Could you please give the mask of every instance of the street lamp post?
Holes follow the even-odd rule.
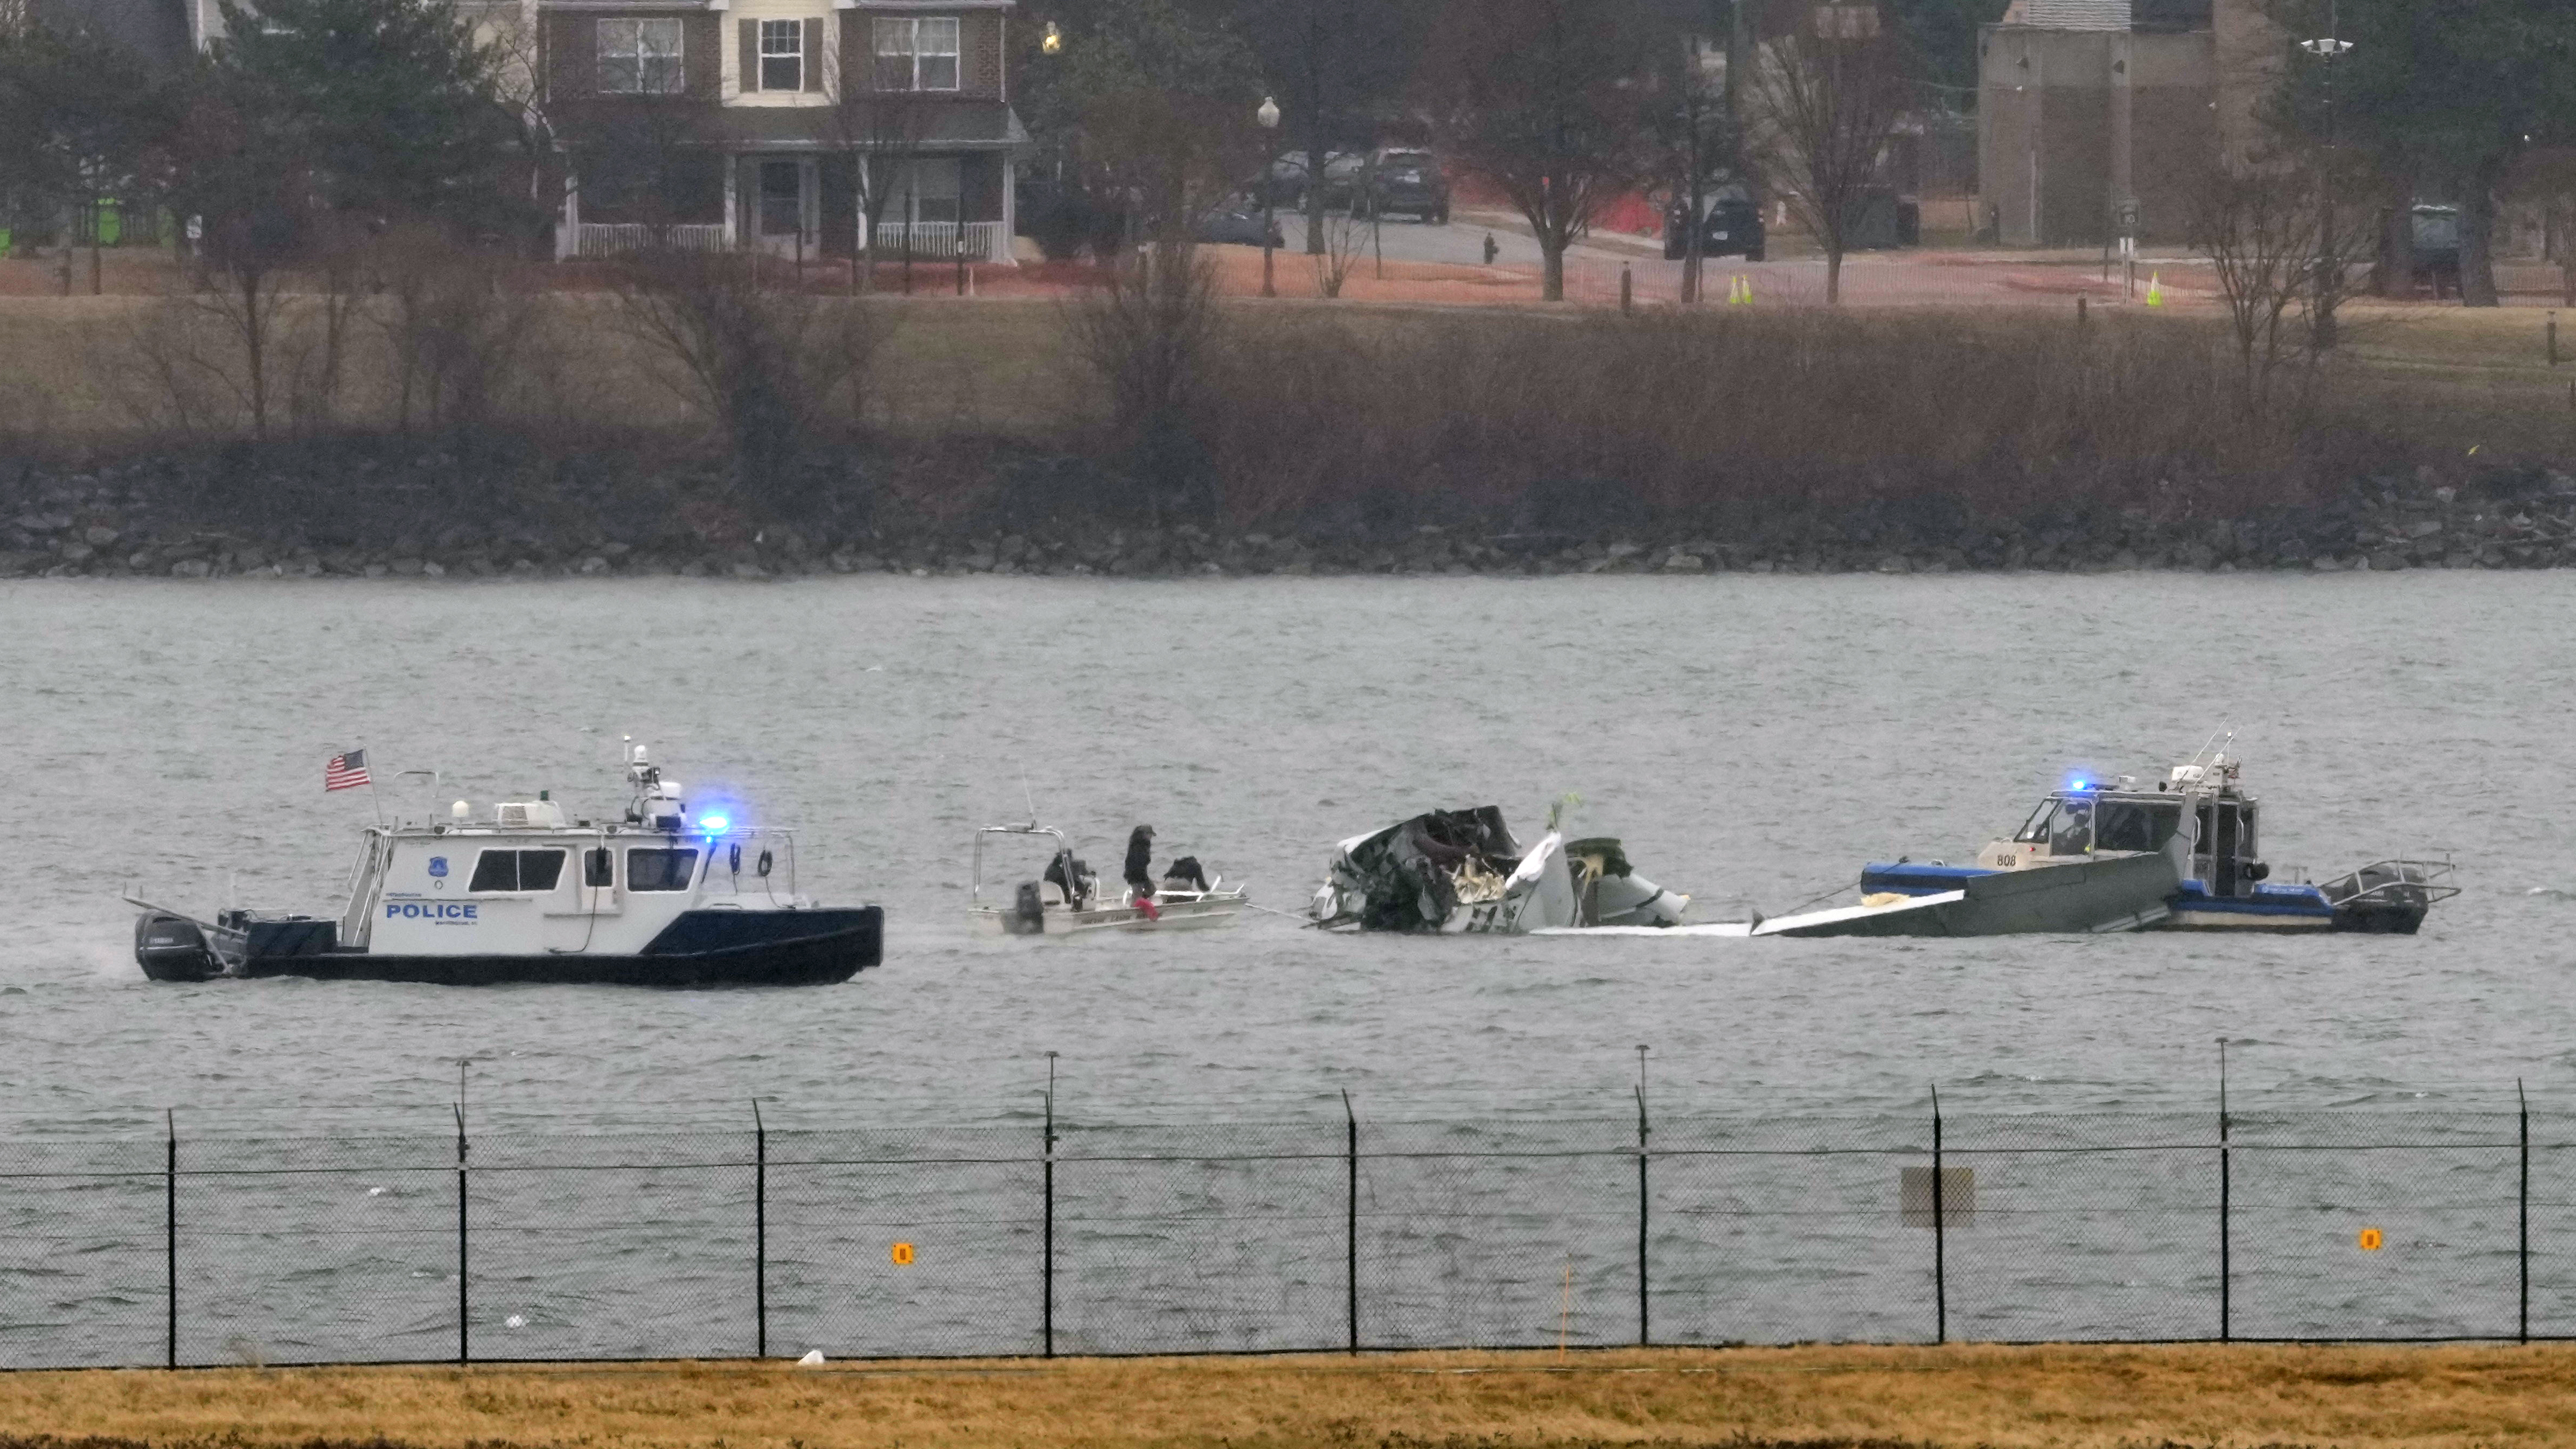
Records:
[[[2342,285],[2343,262],[2337,225],[2333,156],[2336,143],[2336,111],[2333,79],[2335,59],[2353,48],[2352,42],[2330,36],[2301,42],[2301,49],[2324,62],[2325,141],[2319,164],[2320,208],[2320,254],[2312,283],[2315,304],[2312,342],[2319,350],[2332,349],[2337,339],[2334,306]],[[2330,7],[2329,30],[2337,29],[2338,7]]]
[[[1256,112],[1256,120],[1265,133],[1265,168],[1261,178],[1263,209],[1263,279],[1262,296],[1275,299],[1275,192],[1277,153],[1276,135],[1281,119],[1281,111],[1274,98],[1266,97]]]

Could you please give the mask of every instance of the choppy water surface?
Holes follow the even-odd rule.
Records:
[[[2567,932],[2576,921],[2569,737],[2576,576],[2418,573],[2394,578],[2104,576],[1110,582],[979,579],[467,585],[35,582],[0,585],[0,680],[11,706],[11,930],[0,938],[0,1083],[21,1126],[100,1128],[170,1104],[203,1122],[323,1126],[358,1105],[444,1104],[464,1055],[487,1110],[656,1119],[767,1095],[864,1121],[980,1121],[1023,1113],[1058,1051],[1065,1103],[1097,1118],[1221,1119],[1352,1094],[1383,1115],[1471,1115],[1502,1107],[1617,1108],[1649,1043],[1657,1095],[1711,1112],[1911,1110],[1930,1082],[1971,1109],[2201,1108],[2224,1035],[2249,1101],[2501,1105],[2518,1075],[2553,1093],[2571,1069]],[[1964,857],[2073,769],[2145,772],[2190,751],[2224,721],[2266,806],[2269,857],[2325,871],[2388,853],[2460,851],[2466,890],[2413,939],[2155,937],[1892,943],[1322,938],[1274,916],[1214,936],[1044,944],[970,942],[962,924],[973,827],[1039,811],[1111,868],[1132,821],[1294,912],[1335,840],[1427,806],[1493,801],[1532,835],[1552,797],[1579,793],[1578,828],[1623,836],[1638,867],[1713,918],[1792,907],[1879,857]],[[131,961],[126,887],[178,905],[331,906],[370,798],[319,789],[323,759],[363,742],[392,811],[553,791],[579,814],[619,807],[618,737],[648,741],[673,775],[803,831],[802,887],[889,909],[887,965],[837,989],[699,994],[302,983],[147,984]],[[393,782],[406,767],[442,770],[438,794]]]
[[[1787,578],[1120,583],[996,580],[458,585],[47,583],[0,585],[14,823],[0,987],[0,1365],[374,1358],[515,1357],[1198,1349],[1634,1341],[1651,1297],[1658,1339],[2179,1337],[2237,1335],[2405,1336],[2576,1332],[2576,1157],[2567,1120],[2573,577],[2434,573],[2385,578]],[[1947,942],[1322,938],[1274,915],[1213,936],[1066,943],[970,942],[963,921],[972,829],[1038,809],[1111,869],[1132,821],[1294,912],[1335,840],[1429,806],[1496,801],[1531,834],[1556,796],[1709,918],[1796,906],[1881,856],[1964,857],[2069,773],[2145,772],[2188,753],[2223,721],[2237,729],[2277,862],[2331,870],[2386,853],[2460,851],[2468,890],[2415,939],[2164,936]],[[579,814],[618,809],[627,732],[705,799],[803,830],[802,887],[890,910],[887,965],[835,989],[705,993],[143,981],[121,889],[180,905],[330,906],[370,796],[319,789],[326,756],[362,744],[397,812],[553,790]],[[1935,1277],[1928,1224],[1899,1184],[1928,1166],[1924,1094],[1937,1081],[1976,1194]],[[2212,1142],[2213,1041],[2236,1042],[2233,1156]],[[1651,1187],[1630,1136],[1638,1045],[1653,1047]],[[1060,1053],[1061,1162],[1041,1164],[1036,1117],[1048,1052]],[[454,1167],[456,1061],[470,1056],[471,1181]],[[2518,1076],[2538,1099],[2533,1149],[2502,1116]],[[160,1107],[177,1108],[180,1174],[165,1179]],[[768,1099],[765,1167],[748,1132],[752,1096]],[[1345,1163],[1344,1088],[1367,1155]]]

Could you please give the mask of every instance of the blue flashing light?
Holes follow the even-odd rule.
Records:
[[[699,823],[702,830],[711,835],[721,835],[730,828],[730,818],[722,814],[702,815]]]
[[[2076,792],[2082,792],[2090,788],[2086,780],[2079,778],[2072,782],[2071,789]]]

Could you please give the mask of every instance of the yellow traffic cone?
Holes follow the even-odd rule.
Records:
[[[1740,305],[1742,276],[1730,274],[1728,292],[1726,300],[1729,305]]]
[[[2160,308],[2164,306],[2164,299],[2160,283],[2160,273],[2151,273],[2151,279],[2144,304],[2150,308]]]

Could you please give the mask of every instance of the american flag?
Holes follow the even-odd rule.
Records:
[[[326,764],[325,775],[326,792],[371,785],[371,779],[365,765],[365,755],[363,749],[333,756]]]

